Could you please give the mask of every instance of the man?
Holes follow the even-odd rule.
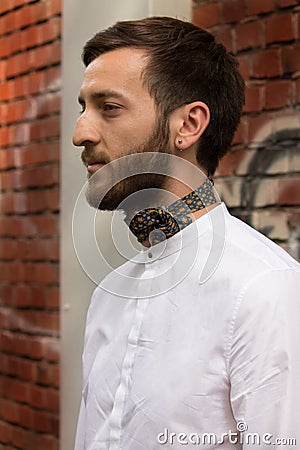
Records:
[[[128,450],[192,447],[232,449],[278,447],[285,438],[286,448],[295,448],[295,439],[300,446],[299,425],[300,421],[299,292],[300,286],[299,265],[281,249],[266,238],[230,215],[218,198],[210,180],[222,156],[226,153],[239,122],[244,98],[244,83],[237,69],[237,62],[210,34],[189,23],[162,17],[119,23],[97,34],[84,47],[83,58],[86,68],[79,98],[82,110],[74,132],[73,144],[84,148],[82,158],[89,175],[87,198],[92,207],[107,210],[123,210],[130,229],[142,245],[142,252],[107,276],[95,291],[88,311],[83,362],[83,394],[75,446],[76,450],[117,449]]]

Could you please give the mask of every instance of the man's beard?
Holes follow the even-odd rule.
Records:
[[[113,211],[117,209],[121,209],[127,213],[133,210],[132,202],[126,205],[126,200],[133,194],[140,191],[151,189],[151,201],[155,201],[154,196],[162,189],[166,182],[167,176],[160,173],[167,172],[167,167],[161,167],[162,158],[159,158],[160,167],[158,171],[155,155],[148,152],[154,152],[161,155],[162,153],[171,154],[172,152],[169,141],[169,125],[168,120],[158,119],[151,136],[144,143],[137,145],[133,145],[130,149],[124,156],[138,154],[149,154],[150,158],[146,155],[146,159],[140,158],[139,160],[143,167],[134,167],[134,175],[127,176],[132,170],[130,158],[120,159],[120,164],[115,171],[113,165],[109,176],[109,166],[101,169],[90,177],[86,193],[86,197],[88,202],[91,206],[100,210]],[[146,170],[144,164],[147,164],[147,173],[138,173]],[[121,180],[114,184],[112,180]],[[166,165],[168,165],[168,161],[166,157]],[[137,204],[134,206],[139,209]],[[109,188],[110,184],[113,187]]]

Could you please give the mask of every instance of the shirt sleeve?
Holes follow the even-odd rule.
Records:
[[[291,269],[271,271],[259,276],[248,284],[239,295],[234,311],[231,327],[231,333],[228,345],[228,368],[231,385],[231,392],[230,397],[233,414],[237,423],[237,428],[241,433],[240,437],[243,449],[266,449],[275,448],[293,449],[300,448],[300,303],[299,299],[300,287],[300,272]]]

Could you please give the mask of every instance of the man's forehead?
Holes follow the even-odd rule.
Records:
[[[118,84],[131,81],[133,82],[142,81],[142,72],[145,65],[145,60],[146,56],[145,52],[139,49],[131,48],[123,48],[121,49],[117,49],[103,54],[94,59],[86,68],[84,74],[82,88],[94,86],[98,82],[117,82]]]

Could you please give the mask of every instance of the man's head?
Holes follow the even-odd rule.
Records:
[[[83,53],[83,61],[87,67],[100,56],[118,49],[128,48],[141,50],[146,56],[142,74],[143,83],[152,98],[157,109],[161,120],[168,121],[172,113],[182,106],[202,101],[208,107],[210,114],[209,123],[201,133],[196,146],[196,160],[209,176],[213,175],[220,159],[227,151],[239,122],[244,101],[244,82],[237,69],[237,61],[222,45],[217,43],[212,35],[190,23],[167,17],[153,17],[141,20],[120,22],[109,28],[98,33],[86,43]]]

